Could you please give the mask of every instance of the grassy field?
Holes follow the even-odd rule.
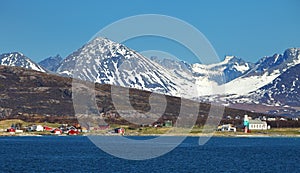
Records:
[[[24,127],[35,124],[38,125],[53,127],[58,127],[61,125],[57,123],[49,123],[45,122],[43,123],[39,123],[25,122],[19,119],[10,119],[8,120],[4,120],[0,121],[0,129],[6,129],[10,127],[11,127],[12,123],[13,124],[21,123],[22,125],[22,127]]]
[[[155,128],[153,127],[141,127],[136,129],[132,129],[127,126],[123,126],[123,128],[125,128],[127,136],[128,135],[159,135],[163,134],[170,135],[177,135],[198,136],[202,136],[207,134],[203,133],[203,127],[193,127],[193,129],[174,128],[168,127]],[[299,136],[300,138],[300,128],[272,128],[274,129],[266,130],[256,130],[252,131],[249,133],[245,133],[241,130],[236,132],[230,132],[212,131],[214,136],[222,136],[226,137],[227,136],[231,137],[238,136],[290,136]]]
[[[300,128],[274,128],[266,131],[264,131],[262,132],[268,134],[273,135],[271,134],[275,135],[273,134],[277,135],[275,134],[280,135],[300,135]]]

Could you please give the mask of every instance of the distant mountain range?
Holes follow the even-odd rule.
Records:
[[[283,54],[277,54],[261,58],[256,64],[248,62],[234,56],[226,56],[222,62],[207,65],[201,64],[191,64],[181,61],[174,60],[163,57],[153,57],[147,58],[135,51],[121,44],[112,41],[106,38],[97,37],[63,59],[58,55],[54,57],[50,57],[37,64],[22,54],[20,53],[8,53],[0,55],[0,59],[1,65],[13,66],[17,66],[44,72],[52,72],[62,76],[75,77],[84,80],[95,82],[102,84],[108,84],[145,90],[175,96],[179,96],[200,101],[219,102],[234,107],[242,106],[243,109],[252,110],[256,106],[265,106],[257,111],[266,113],[292,115],[300,115],[300,105],[298,93],[299,89],[299,79],[300,49],[296,48],[287,49]]]

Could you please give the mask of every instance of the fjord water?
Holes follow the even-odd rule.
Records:
[[[189,137],[180,145],[174,150],[169,153],[158,158],[140,161],[136,161],[120,159],[105,153],[98,148],[86,137],[79,136],[75,137],[0,137],[0,172],[300,172],[300,138],[223,138],[217,137],[213,138],[203,146],[198,146],[198,137]],[[142,140],[147,139],[151,137],[133,137]]]

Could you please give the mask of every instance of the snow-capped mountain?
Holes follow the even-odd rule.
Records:
[[[164,58],[152,57],[150,59],[161,65],[172,73],[182,78],[193,79],[193,81],[197,87],[198,91],[198,95],[202,96],[213,95],[222,92],[222,90],[218,89],[220,85],[230,81],[241,76],[246,73],[254,67],[254,64],[250,63],[251,62],[246,62],[239,58],[232,56],[226,56],[223,61],[215,64],[205,65],[197,63],[195,64],[189,64],[183,61],[176,60]]]
[[[254,63],[246,62],[243,60],[234,56],[226,56],[224,60],[221,62],[214,64],[206,65],[197,63],[193,64],[189,64],[183,61],[176,60],[164,58],[152,57],[150,59],[158,63],[167,69],[177,74],[178,75],[183,76],[187,74],[193,76],[197,79],[199,77],[201,81],[203,78],[207,78],[207,80],[210,80],[220,85],[228,82],[243,75],[254,67]],[[223,75],[223,78],[218,77]]]
[[[224,60],[218,63],[207,65],[201,64],[195,63],[197,64],[192,64],[192,68],[193,74],[196,79],[196,85],[200,87],[201,88],[200,90],[206,92],[201,92],[201,97],[202,95],[204,97],[199,99],[201,100],[201,99],[213,101],[211,100],[216,100],[214,97],[217,95],[221,95],[225,94],[226,91],[224,85],[232,80],[241,76],[250,70],[253,66],[253,64],[251,63],[246,62],[240,59],[233,56],[226,56]],[[206,98],[209,97],[208,99]]]
[[[285,51],[284,54],[276,54],[272,56],[262,58],[262,59],[257,62],[255,67],[247,76],[259,74],[262,74],[268,72],[269,74],[279,70],[279,72],[283,72],[287,69],[295,65],[300,63],[300,49],[294,48],[290,48]]]
[[[103,84],[109,84],[145,90],[172,95],[178,96],[178,93],[183,93],[182,88],[188,87],[194,83],[189,82],[174,75],[160,65],[121,44],[112,41],[105,38],[97,37],[64,59],[58,68],[57,73],[68,76],[74,75],[78,78]]]
[[[274,80],[285,71],[290,68],[300,63],[300,49],[292,48],[286,50],[283,55],[277,54],[269,57],[265,57],[261,59],[256,63],[254,67],[245,74],[223,85],[226,89],[225,94],[246,95],[251,92],[253,92],[266,85],[270,83]]]
[[[299,111],[300,103],[300,79],[299,81],[300,75],[300,64],[291,67],[287,69],[270,83],[246,95],[240,96],[234,95],[236,96],[231,96],[227,97],[228,102],[231,102],[232,107],[240,108],[242,103],[243,109],[251,110],[257,112],[260,110],[256,107],[261,107],[260,112],[276,115],[296,116],[300,116],[300,109]]]
[[[56,71],[58,74],[72,77],[75,73],[75,77],[86,80],[104,84],[109,84],[151,91],[176,96],[182,96],[195,99],[212,101],[217,100],[231,103],[244,102],[254,102],[250,99],[249,94],[270,83],[287,69],[300,63],[299,50],[294,48],[286,50],[283,55],[277,54],[273,56],[263,58],[255,64],[243,61],[242,59],[232,56],[228,56],[221,62],[214,64],[207,65],[199,64],[189,64],[185,62],[176,60],[153,57],[149,59],[121,44],[117,43],[105,38],[98,37],[86,44],[63,60]]]
[[[51,71],[54,72],[55,72],[60,64],[60,63],[63,59],[62,58],[58,53],[57,55],[52,57],[52,56],[45,59],[39,62],[38,64],[46,69]]]
[[[224,61],[214,64],[207,65],[199,64],[197,63],[192,65],[192,69],[195,76],[210,76],[210,78],[219,84],[223,84],[241,76],[253,68],[253,64],[249,62],[246,62],[243,60],[234,56],[226,56],[224,60]],[[219,75],[221,74],[225,75],[223,81],[215,80],[214,77],[215,75]]]
[[[46,72],[46,70],[21,53],[17,52],[11,52],[13,53],[9,53],[1,54],[0,57],[0,65],[10,66],[14,66],[21,67],[33,70],[44,72]]]
[[[270,105],[279,105],[284,106],[286,105],[291,106],[295,106],[300,107],[300,64],[297,65],[292,67],[288,69],[282,74],[269,84],[252,93],[251,94],[250,96],[262,103],[266,103]]]
[[[265,57],[258,61],[253,68],[249,70],[243,75],[233,80],[221,85],[217,86],[215,92],[209,95],[199,97],[199,101],[220,102],[224,103],[228,106],[235,108],[259,112],[279,115],[300,116],[300,112],[297,107],[299,107],[299,99],[298,82],[300,58],[300,48],[289,48],[282,55],[278,54],[269,57]],[[219,87],[224,87],[226,90],[220,90]]]

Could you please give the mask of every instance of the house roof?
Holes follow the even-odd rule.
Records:
[[[265,121],[257,120],[249,120],[249,124],[266,124],[266,122]]]

